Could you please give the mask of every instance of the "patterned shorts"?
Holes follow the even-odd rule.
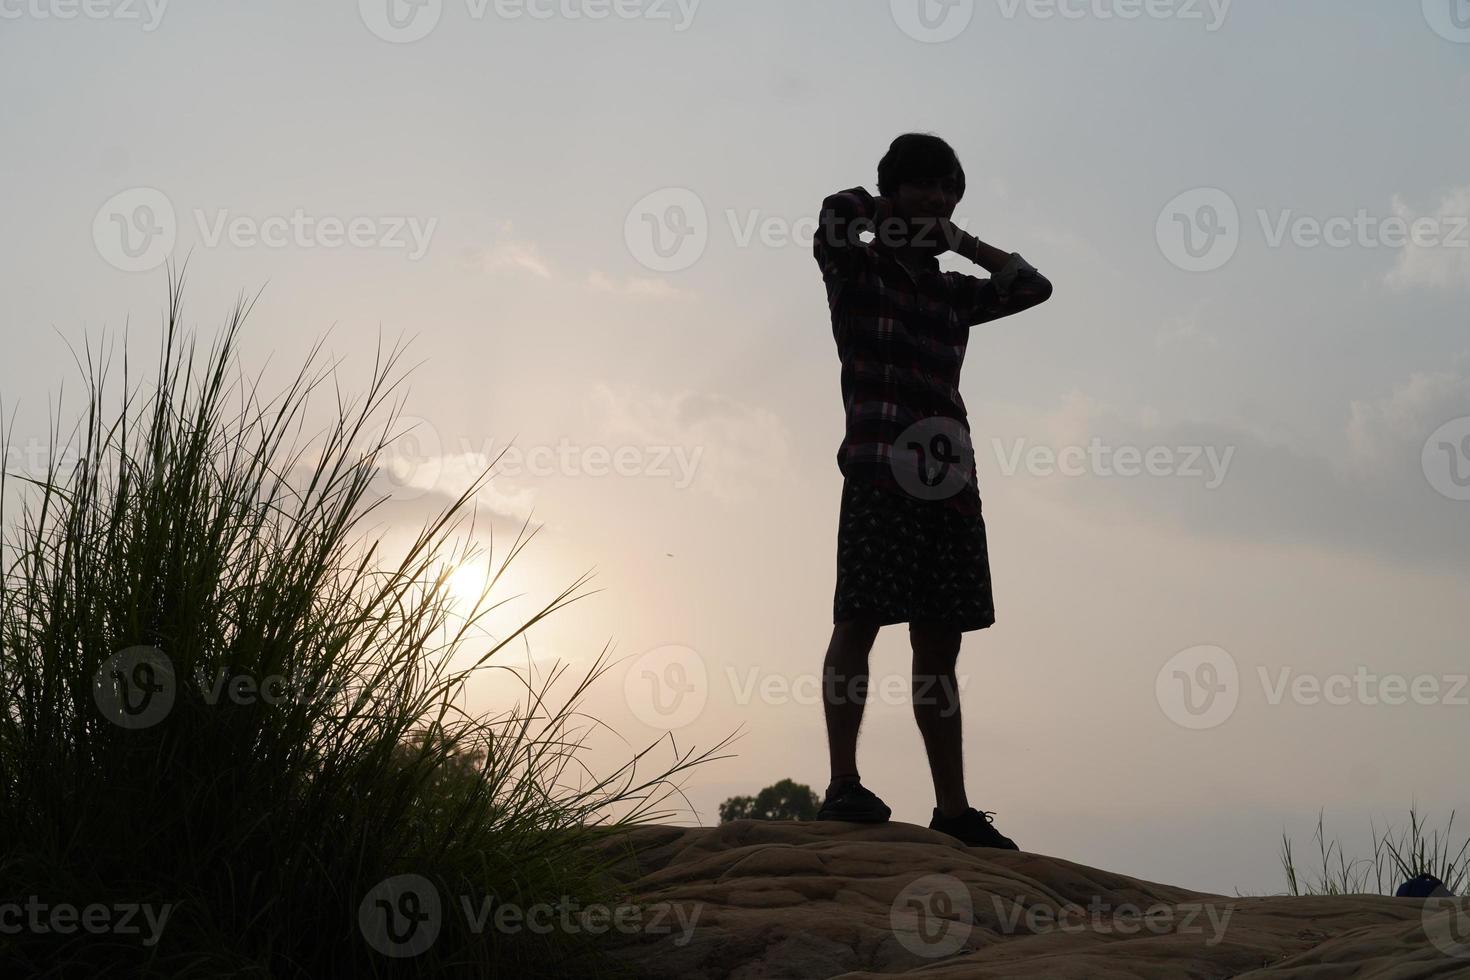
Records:
[[[961,632],[988,628],[995,620],[985,523],[981,515],[966,516],[941,503],[923,500],[851,480],[844,480],[839,519],[833,622],[859,618],[883,625],[898,623],[943,624],[958,628]]]

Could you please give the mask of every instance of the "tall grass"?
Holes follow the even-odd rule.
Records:
[[[1452,849],[1453,810],[1442,833],[1437,828],[1430,833],[1413,807],[1409,810],[1410,826],[1396,835],[1391,826],[1380,832],[1371,820],[1372,857],[1348,858],[1339,841],[1327,841],[1321,811],[1313,838],[1316,843],[1318,868],[1298,871],[1290,838],[1284,832],[1280,857],[1290,895],[1394,894],[1400,884],[1421,874],[1431,874],[1442,882],[1451,894],[1463,894],[1470,874],[1470,839],[1457,850]]]
[[[401,350],[379,351],[364,396],[345,396],[316,344],[295,380],[270,400],[239,374],[237,344],[252,303],[241,300],[206,355],[182,326],[183,276],[172,273],[155,381],[135,386],[124,354],[121,407],[109,412],[108,366],[85,353],[86,412],[75,433],[76,465],[48,464],[44,475],[0,487],[24,498],[19,517],[0,513],[6,533],[0,617],[0,902],[114,909],[105,930],[0,930],[0,974],[7,976],[331,977],[616,975],[587,930],[474,929],[462,906],[615,903],[623,897],[602,842],[613,829],[660,818],[677,774],[716,756],[677,750],[652,776],[637,775],[662,738],[602,776],[585,765],[587,737],[596,724],[579,710],[586,692],[610,666],[605,650],[564,699],[550,700],[562,666],[539,684],[491,659],[541,619],[577,598],[581,579],[503,639],[480,649],[489,593],[523,541],[519,539],[471,610],[452,613],[448,576],[471,552],[454,541],[491,468],[421,528],[403,555],[391,559],[360,529],[381,500],[375,480],[398,418]],[[423,908],[421,893],[405,899],[396,875],[421,875],[441,901],[437,937],[426,949],[384,948],[375,916]],[[470,677],[494,669],[524,689],[524,700],[505,714],[475,717],[458,704]],[[126,905],[171,909],[154,942],[116,926]],[[330,380],[330,421],[307,437],[308,409]],[[273,678],[273,686],[251,698],[249,686]]]

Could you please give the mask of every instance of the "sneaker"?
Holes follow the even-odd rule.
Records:
[[[861,823],[881,823],[890,820],[891,810],[882,800],[855,780],[843,780],[830,790],[816,816],[816,820],[828,820]]]
[[[964,814],[946,819],[936,807],[929,827],[958,839],[968,846],[990,847],[1019,850],[1015,842],[994,829],[992,811],[978,811],[971,806]]]

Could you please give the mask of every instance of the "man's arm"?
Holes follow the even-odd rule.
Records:
[[[972,326],[1011,315],[1040,304],[1051,297],[1053,290],[1051,282],[1017,253],[1007,253],[984,242],[946,220],[941,223],[941,230],[952,251],[983,267],[992,274],[992,278],[982,279],[958,273],[946,273],[952,284],[953,302],[965,323]]]
[[[822,270],[824,279],[831,285],[859,278],[866,274],[866,256],[860,251],[865,248],[858,236],[863,230],[876,231],[876,227],[892,215],[892,204],[888,199],[871,195],[865,188],[859,186],[830,195],[823,202],[814,239],[814,256]]]
[[[945,222],[948,226],[946,233],[951,236],[944,240],[952,243],[950,250],[984,268],[993,275],[999,274],[1010,260],[1012,254],[1001,250],[986,243],[950,222]]]

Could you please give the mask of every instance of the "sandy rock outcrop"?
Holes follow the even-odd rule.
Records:
[[[872,826],[825,822],[739,821],[707,828],[645,827],[626,832],[634,856],[626,866],[636,900],[654,904],[636,929],[608,935],[618,954],[647,978],[694,980],[754,980],[758,978],[1047,978],[1057,980],[1269,978],[1280,980],[1470,978],[1470,901],[1365,896],[1235,898],[1145,881],[1040,854],[967,847],[943,834],[903,822]]]

